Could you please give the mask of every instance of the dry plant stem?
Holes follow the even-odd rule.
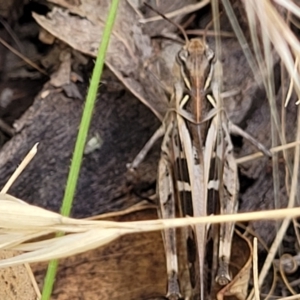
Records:
[[[18,177],[30,162],[36,154],[37,153],[37,149],[38,143],[33,146],[33,147],[26,156],[18,167],[9,179],[5,185],[0,192],[0,193],[5,194],[9,189]]]
[[[286,142],[285,137],[282,137],[281,132],[281,128],[278,110],[277,108],[275,96],[274,66],[273,55],[269,55],[272,53],[272,48],[270,40],[266,33],[266,30],[262,30],[263,47],[265,60],[265,68],[267,72],[266,80],[266,84],[267,99],[268,99],[271,112],[271,135],[272,147],[278,146],[278,134],[281,138],[281,142],[285,144]],[[272,160],[273,189],[274,197],[273,201],[275,209],[280,207],[279,196],[279,190],[280,186],[279,181],[279,170],[278,153],[273,153]],[[276,224],[276,230],[277,232],[280,226],[279,220]],[[261,23],[263,23],[264,14],[260,20]]]
[[[286,141],[285,136],[281,129],[280,121],[278,112],[275,104],[274,95],[273,63],[271,58],[270,51],[270,43],[269,38],[266,33],[264,26],[267,26],[266,18],[265,14],[262,14],[259,19],[262,27],[262,34],[264,49],[264,55],[262,54],[259,40],[258,35],[257,19],[255,15],[255,5],[250,1],[245,1],[244,3],[248,19],[253,47],[260,72],[261,73],[271,111],[272,120],[271,124],[272,132],[272,141],[273,147],[277,145],[278,136],[280,137],[281,145],[285,145]],[[279,206],[278,202],[279,196],[278,159],[276,153],[273,157],[272,166],[273,164],[274,192],[274,198],[275,208]],[[290,172],[287,172],[287,176],[292,173],[292,168],[288,154],[284,149],[283,154],[285,159],[286,169]],[[262,1],[264,3],[258,3],[262,5],[266,2]]]
[[[184,7],[180,9],[165,14],[165,17],[170,19],[171,18],[176,16],[188,14],[198,10],[202,8],[210,3],[210,0],[202,0],[200,3],[187,5]],[[162,19],[162,17],[160,16],[155,16],[153,17],[139,20],[140,23],[145,24],[151,22],[157,21]]]
[[[268,247],[265,242],[261,237],[255,235],[257,234],[248,226],[246,226],[240,223],[238,223],[237,226],[241,228],[245,231],[243,234],[244,236],[249,238],[249,235],[255,238],[260,244],[264,249],[267,253],[268,249],[269,251]],[[276,285],[276,267],[274,262],[273,265],[273,280],[271,288],[269,291],[268,295],[264,295],[264,300],[268,300],[268,298],[272,295]],[[256,287],[255,284],[258,286],[258,281],[257,283],[258,277],[258,273],[256,277],[255,276],[254,292]],[[252,295],[247,296],[247,300],[252,299]],[[253,251],[255,250],[253,246]]]
[[[291,12],[299,17],[300,17],[300,13],[299,6],[298,6],[294,3],[292,1],[282,0],[275,0],[275,2],[276,2],[280,5],[284,7],[289,11],[291,11]]]
[[[0,127],[2,131],[6,133],[11,137],[13,136],[15,132],[14,129],[0,118]]]
[[[294,208],[292,209],[285,209],[259,212],[230,215],[216,216],[193,218],[185,218],[169,220],[138,221],[134,222],[117,222],[91,221],[95,226],[83,226],[83,233],[82,231],[75,234],[63,236],[59,239],[55,238],[46,240],[41,242],[26,244],[24,250],[31,251],[14,257],[9,259],[0,260],[0,268],[22,264],[49,260],[54,257],[60,258],[84,252],[104,245],[126,234],[138,232],[147,232],[160,230],[164,228],[179,227],[190,225],[209,223],[232,222],[232,220],[245,221],[267,218],[272,219],[285,217],[287,215],[292,217],[300,215],[300,208]],[[72,226],[78,231],[81,227],[78,223]],[[101,224],[106,223],[105,229]],[[65,226],[67,232],[70,227]],[[86,220],[80,220],[83,222],[89,222]],[[22,247],[17,248],[22,249]]]
[[[221,48],[220,29],[219,8],[219,1],[212,1],[213,21],[214,29],[216,33],[215,39],[216,45],[215,55],[217,60],[215,64],[215,73],[214,77],[216,81],[217,87],[217,92],[218,98],[219,98],[217,102],[218,106],[218,110],[223,108],[223,100],[221,96],[221,93],[223,84],[222,80],[223,76],[223,72],[221,60]]]
[[[255,7],[261,5],[260,9],[265,9],[266,11],[270,8],[266,1],[262,1],[255,6],[252,1],[244,1],[247,14],[253,46],[256,58],[262,77],[270,107],[272,119],[271,120],[272,142],[273,147],[278,144],[278,135],[282,146],[286,144],[285,132],[282,129],[284,118],[280,121],[278,112],[275,104],[273,66],[272,55],[268,55],[271,51],[269,37],[267,33],[269,24],[267,15],[258,13],[256,18],[255,11],[259,10]],[[275,208],[279,206],[279,176],[278,157],[276,152],[272,160],[274,199]],[[285,161],[286,171],[286,179],[292,174],[292,166],[287,151],[283,150],[283,154]],[[258,17],[262,28],[261,33],[263,41],[263,45],[264,53],[261,52],[261,47],[258,36],[257,17]]]
[[[143,18],[143,14],[141,12],[137,7],[134,2],[135,1],[129,0],[127,0],[128,3],[134,11],[139,17],[140,18],[142,19]]]
[[[269,300],[267,299],[272,298],[272,294],[273,296],[277,283],[276,285],[277,281],[277,274],[274,270],[274,275],[273,277],[271,289],[270,288],[269,292],[266,297],[265,300]]]
[[[290,297],[279,298],[276,300],[296,300],[297,299],[298,300],[300,298],[300,294],[295,294],[297,295],[288,296]]]
[[[33,146],[33,147],[26,156],[23,160],[19,166],[12,175],[7,182],[0,192],[1,194],[7,193],[8,190],[21,173],[26,167],[36,154],[37,153],[37,149],[38,143]],[[29,264],[24,264],[34,289],[37,295],[38,299],[40,299],[41,295],[40,291]]]
[[[180,227],[202,223],[203,224],[214,224],[222,222],[243,221],[267,219],[275,219],[287,217],[291,218],[296,216],[300,216],[300,208],[294,208],[246,213],[227,215],[210,216],[194,218],[189,218],[124,222],[101,221],[79,220],[62,216],[57,213],[51,212],[44,209],[27,204],[16,198],[5,194],[0,194],[0,216],[1,232],[4,233],[7,241],[10,246],[9,249],[18,249],[27,252],[12,258],[0,261],[0,268],[22,264],[49,260],[55,258],[56,259],[80,253],[102,246],[126,234],[133,233],[155,231],[173,227]],[[40,242],[30,243],[24,242],[31,240],[33,236],[48,234],[57,232],[58,231],[63,231],[74,234],[65,235],[59,238],[49,238]],[[25,234],[27,231],[27,240]]]
[[[258,252],[257,239],[258,238],[254,237],[253,244],[253,274],[254,290],[255,300],[260,300],[260,296],[258,282]]]
[[[24,48],[18,37],[14,32],[10,25],[9,25],[7,21],[5,21],[1,16],[0,18],[0,22],[2,25],[12,38],[16,45],[19,49],[20,52],[23,52]]]
[[[249,161],[262,157],[265,155],[261,152],[258,152],[253,154],[239,158],[236,159],[237,164],[242,164]],[[298,141],[275,147],[270,149],[271,153],[274,153],[292,148],[298,146],[296,145],[300,145],[300,140],[298,140]]]
[[[276,105],[275,92],[274,73],[273,69],[274,65],[273,56],[269,55],[272,49],[270,40],[263,30],[262,38],[263,36],[264,55],[266,63],[266,67],[268,76],[267,77],[266,82],[268,89],[267,94],[272,116],[271,121],[271,131],[272,147],[278,146],[278,136],[277,131],[280,135],[280,127],[281,129],[278,112]],[[272,157],[273,184],[274,196],[274,207],[279,209],[279,169],[278,156],[275,152]]]
[[[299,226],[299,222],[298,224],[297,220],[293,219],[293,225],[297,241],[298,247],[300,244],[300,239]],[[300,205],[295,205],[298,206]]]
[[[281,134],[280,125],[280,121],[276,106],[275,104],[274,95],[275,94],[274,89],[273,66],[272,55],[268,55],[271,51],[270,46],[270,41],[268,36],[267,36],[265,27],[267,23],[265,14],[258,15],[262,28],[262,32],[264,55],[261,51],[261,47],[258,36],[258,32],[257,19],[255,15],[255,10],[256,6],[250,1],[246,1],[244,2],[248,20],[249,26],[254,50],[257,62],[263,81],[270,107],[272,119],[271,123],[272,137],[272,143],[273,147],[278,145],[277,138],[278,134],[282,145],[286,144],[285,135]],[[272,162],[273,168],[275,208],[278,207],[278,188],[279,184],[278,173],[278,162],[277,155],[275,154]],[[288,158],[287,152],[283,151],[287,168],[291,174],[292,168]],[[257,6],[266,4],[263,0],[262,3],[257,3]]]
[[[41,297],[41,293],[39,289],[38,285],[36,281],[33,273],[29,265],[30,264],[25,264],[25,267],[29,276],[34,289],[37,295],[38,299],[39,300]]]
[[[284,105],[284,107],[288,107],[287,106],[291,98],[293,90],[294,90],[294,82],[291,77],[290,83],[287,94]],[[294,74],[298,71],[297,70],[299,63],[299,56],[297,56],[295,61]]]
[[[96,221],[84,219],[75,219],[67,217],[61,215],[26,203],[18,199],[6,194],[0,194],[0,200],[1,232],[5,232],[23,230],[37,231],[42,233],[44,232],[49,233],[49,231],[63,231],[72,233],[84,232],[91,229],[103,229],[101,230],[111,229],[126,230],[137,232],[160,230],[166,228],[179,227],[198,224],[215,224],[225,222],[237,222],[274,219],[282,219],[288,217],[292,218],[300,215],[300,208],[289,208],[243,213],[198,217],[167,219],[140,221],[124,222],[102,221]],[[12,210],[8,201],[12,203],[13,210]],[[5,199],[6,204],[2,204]],[[23,219],[19,221],[21,215]],[[19,219],[15,218],[19,215]],[[10,201],[15,198],[15,201]]]
[[[5,41],[0,37],[0,43],[7,48],[13,53],[17,56],[23,60],[29,65],[31,66],[38,71],[44,75],[49,76],[47,73],[36,64],[22,54],[11,46]]]
[[[271,1],[267,0],[259,1],[255,0],[243,1],[245,2],[249,2],[253,7],[261,23],[261,27],[266,33],[272,42],[274,47],[280,56],[295,84],[295,90],[298,96],[300,95],[300,79],[299,72],[296,74],[294,74],[294,68],[295,62],[293,56],[294,54],[296,57],[300,50],[300,43],[286,23],[275,8]],[[299,7],[296,13],[299,15]]]
[[[291,218],[285,218],[281,226],[271,247],[259,277],[259,286],[261,287],[263,283],[269,269],[276,254],[278,247],[281,243],[283,238],[290,223]],[[298,182],[297,177],[298,179],[300,148],[299,144],[295,148],[293,173],[291,185],[290,194],[288,205],[288,208],[294,207],[295,201],[296,193]],[[300,140],[300,109],[298,106],[298,114],[297,135],[296,140]]]
[[[240,44],[245,56],[249,66],[254,74],[254,78],[256,78],[258,67],[245,37],[236,17],[236,16],[230,3],[228,0],[222,0],[222,2],[229,20],[237,38]],[[247,0],[246,3],[248,2]]]
[[[293,295],[297,294],[295,290],[293,289],[288,280],[285,274],[283,262],[282,264],[282,260],[284,259],[284,255],[280,257],[279,262],[279,271],[282,279],[286,287],[292,295]]]
[[[245,8],[247,15],[250,32],[251,36],[251,40],[252,42],[256,60],[261,74],[263,78],[263,82],[266,92],[269,98],[269,90],[266,77],[267,78],[269,74],[265,71],[267,70],[265,60],[264,62],[264,57],[261,51],[261,44],[259,40],[258,35],[259,28],[257,25],[257,20],[253,7],[250,3],[250,1],[245,1]]]
[[[134,205],[127,209],[121,211],[106,213],[99,215],[94,216],[86,218],[88,220],[99,220],[106,219],[119,216],[123,216],[131,213],[149,209],[153,209],[157,210],[157,205],[152,204],[148,204],[150,203],[146,201],[142,201]]]

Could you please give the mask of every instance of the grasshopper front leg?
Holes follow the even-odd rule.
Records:
[[[132,163],[128,163],[126,167],[130,170],[135,170],[145,158],[146,156],[157,140],[163,136],[165,132],[165,126],[163,123],[155,132],[152,136],[147,142],[135,158]]]

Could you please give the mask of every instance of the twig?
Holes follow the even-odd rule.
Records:
[[[35,63],[33,62],[18,51],[11,46],[5,41],[0,37],[0,43],[7,48],[13,53],[17,56],[23,60],[28,64],[44,75],[49,76],[48,74]]]
[[[0,129],[11,137],[15,134],[13,133],[15,133],[13,128],[0,118]]]
[[[37,153],[37,149],[38,143],[36,143],[26,156],[18,167],[9,179],[5,185],[0,192],[1,193],[6,194],[9,189],[18,177]]]

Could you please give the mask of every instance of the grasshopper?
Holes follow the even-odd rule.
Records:
[[[213,61],[214,53],[202,39],[191,39],[178,54],[177,61],[180,79],[174,85],[174,100],[176,108],[176,125],[174,121],[170,122],[162,144],[162,155],[159,163],[158,188],[158,194],[160,202],[161,217],[175,217],[175,204],[177,202],[182,216],[206,216],[208,212],[208,206],[212,207],[211,213],[234,213],[237,209],[237,199],[238,185],[237,168],[233,155],[233,148],[224,112],[217,112],[216,103],[211,92],[211,82],[213,74]],[[205,299],[205,264],[207,237],[207,228],[203,225],[197,225],[186,230],[186,243],[192,293],[192,298]],[[230,281],[229,266],[231,247],[234,226],[233,222],[220,225],[219,236],[218,268],[215,280],[220,284],[225,285]],[[177,266],[174,262],[176,254],[174,237],[176,236],[174,229],[169,229],[164,232],[164,238],[167,258],[168,282],[168,291],[167,296],[171,299],[177,299],[181,296],[177,282]],[[183,168],[178,165],[178,160],[185,159],[188,172],[188,179],[184,182],[178,180]],[[173,174],[176,181],[171,185],[167,185],[163,178],[170,180],[166,174]],[[184,192],[189,192],[192,197],[184,199]],[[214,192],[209,199],[209,189]],[[210,180],[211,173],[217,177]],[[197,255],[190,255],[193,251]]]
[[[215,90],[215,83],[213,79],[214,54],[203,39],[197,38],[189,40],[184,33],[187,42],[178,53],[174,69],[174,82],[173,91],[170,98],[170,106],[162,125],[138,155],[130,167],[136,168],[156,139],[162,135],[161,155],[158,166],[157,193],[159,199],[158,212],[161,218],[174,218],[178,216],[189,216],[198,217],[210,214],[232,214],[236,212],[238,207],[237,198],[239,187],[237,166],[233,154],[233,148],[230,133],[240,134],[248,139],[267,155],[271,155],[269,151],[246,133],[230,122],[223,108],[219,108],[217,104],[219,95]],[[186,258],[186,266],[189,270],[189,287],[185,288],[180,285],[176,229],[166,229],[162,232],[164,244],[168,277],[167,288],[167,298],[172,300],[181,298],[202,300],[206,298],[207,280],[206,264],[208,233],[207,227],[201,224],[186,228],[183,235]],[[212,270],[212,276],[219,285],[227,285],[231,280],[229,268],[234,222],[219,225],[214,245],[217,247],[216,270]],[[186,293],[181,294],[184,288]]]

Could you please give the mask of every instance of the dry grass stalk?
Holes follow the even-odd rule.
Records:
[[[33,159],[37,152],[37,148],[38,144],[35,144],[12,175],[7,182],[0,192],[0,195],[6,193],[18,177],[23,171],[30,162]],[[32,289],[33,288],[35,293],[37,297],[37,299],[40,299],[41,295],[41,294],[34,276],[29,264],[25,263],[24,266],[30,282],[32,286],[32,288],[28,284],[28,293],[30,293],[30,289]],[[16,251],[10,251],[10,250],[3,253],[4,252],[0,253],[6,257],[6,255],[18,255],[14,252]],[[2,246],[6,245],[4,243]],[[27,280],[25,279],[23,278],[23,280]],[[17,270],[14,271],[17,272]],[[15,270],[10,270],[13,271]]]
[[[33,146],[33,147],[26,156],[9,179],[5,185],[0,192],[0,194],[3,193],[3,194],[7,193],[9,189],[18,177],[23,171],[30,162],[33,159],[37,152],[37,149],[38,143]]]
[[[121,236],[126,234],[153,231],[173,227],[179,227],[203,223],[208,224],[233,221],[242,221],[268,219],[275,219],[288,217],[291,218],[300,215],[300,208],[295,208],[276,210],[255,212],[232,215],[215,216],[211,216],[200,218],[186,218],[167,220],[153,220],[145,221],[123,222],[81,220],[64,217],[59,214],[28,204],[7,194],[1,194],[0,199],[0,223],[2,236],[0,243],[1,249],[11,249],[29,252],[17,256],[0,262],[0,267],[4,267],[47,260],[69,256],[96,248],[104,245]],[[42,241],[34,242],[27,242],[34,238],[41,237],[59,231],[63,231],[67,233],[73,233],[59,238],[49,238]]]

